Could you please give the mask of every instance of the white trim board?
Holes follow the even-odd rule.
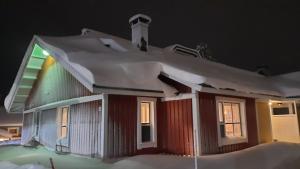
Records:
[[[89,102],[97,100],[101,100],[103,99],[103,95],[101,94],[102,95],[97,95],[87,96],[75,98],[64,100],[56,102],[51,103],[34,108],[27,110],[26,110],[22,113],[28,113],[38,111],[50,109],[59,107],[64,106],[77,104],[82,103]]]
[[[132,91],[124,90],[108,89],[98,88],[94,88],[94,92],[97,93],[115,94],[118,95],[128,95],[137,96],[154,97],[165,97],[165,94],[163,93],[148,92],[144,91]]]
[[[233,96],[238,96],[251,98],[264,99],[274,99],[276,100],[281,99],[285,99],[281,97],[279,97],[264,95],[249,93],[240,92],[236,91],[224,90],[212,88],[206,87],[202,87],[200,91],[199,89],[199,92],[206,92],[208,93],[219,94]]]

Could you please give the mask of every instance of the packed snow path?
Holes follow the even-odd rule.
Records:
[[[240,151],[231,153],[215,155],[203,156],[198,159],[198,169],[300,169],[300,144],[284,143],[272,143],[270,144],[264,144],[254,147]],[[184,157],[168,155],[141,155],[122,160],[114,164],[112,168],[115,169],[194,169],[194,159],[190,157]]]

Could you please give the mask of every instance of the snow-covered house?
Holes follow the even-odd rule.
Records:
[[[84,28],[81,35],[65,37],[54,37],[34,36],[25,55],[14,83],[5,101],[6,109],[10,112],[24,112],[22,143],[25,144],[33,138],[49,148],[59,151],[67,151],[77,154],[108,158],[147,153],[157,153],[162,152],[183,155],[195,155],[221,153],[234,151],[276,139],[281,140],[287,137],[278,138],[274,133],[277,122],[272,123],[277,116],[291,116],[297,127],[299,137],[296,103],[296,99],[288,99],[300,95],[300,82],[293,77],[288,78],[281,76],[268,78],[254,73],[207,60],[202,58],[199,51],[175,44],[165,48],[158,48],[149,45],[148,34],[148,29],[151,19],[147,16],[139,14],[134,16],[129,20],[132,30],[132,41]],[[272,106],[280,104],[288,109],[276,109],[277,114],[273,115]],[[286,123],[285,119],[277,123]]]

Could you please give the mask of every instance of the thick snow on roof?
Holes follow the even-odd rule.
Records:
[[[262,144],[254,147],[239,151],[230,153],[216,155],[202,156],[198,158],[198,169],[296,169],[300,168],[300,145],[291,143],[272,143],[270,144]],[[111,169],[177,169],[194,169],[194,158],[189,157],[185,157],[170,155],[142,155],[128,158],[115,163]]]
[[[264,94],[271,95],[281,95],[269,82],[267,78],[252,72],[234,68],[218,63],[212,62],[204,59],[187,56],[175,53],[171,47],[161,49],[149,46],[149,52],[143,52],[131,44],[131,42],[117,37],[90,30],[84,35],[58,38],[44,37],[37,37],[41,43],[39,43],[53,55],[57,57],[62,57],[66,64],[70,65],[76,72],[75,74],[80,74],[88,80],[89,85],[144,89],[165,91],[165,85],[156,78],[162,72],[163,72],[175,78],[193,85],[198,85],[202,83],[208,84],[216,88],[228,88],[243,92]]]
[[[96,85],[99,88],[107,88],[136,89],[156,91],[163,91],[164,96],[172,96],[176,93],[175,89],[165,84],[157,78],[161,72],[178,81],[196,89],[201,90],[200,84],[204,83],[218,89],[232,89],[239,92],[277,96],[294,96],[295,92],[300,93],[300,90],[294,84],[291,92],[289,87],[282,89],[282,87],[290,85],[288,81],[278,83],[271,78],[267,78],[255,73],[235,68],[222,64],[210,61],[197,57],[179,54],[174,51],[172,46],[163,49],[150,46],[147,52],[141,51],[129,41],[121,38],[88,29],[84,29],[82,35],[65,37],[54,37],[34,36],[28,50],[32,50],[34,44],[37,44],[47,51],[68,71],[93,93]],[[17,77],[10,92],[5,101],[5,106],[10,110],[11,105],[18,89],[18,85],[25,67],[31,51],[27,51]],[[19,110],[22,106],[22,103],[18,105],[14,104]]]
[[[296,71],[298,72],[294,72],[285,74],[278,75],[271,78],[278,91],[279,91],[284,94],[284,96],[288,97],[292,97],[294,96],[299,97],[300,95],[300,90],[299,92],[300,84],[300,71]]]

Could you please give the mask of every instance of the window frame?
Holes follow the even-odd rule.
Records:
[[[157,147],[157,126],[156,115],[157,117],[156,104],[157,100],[156,98],[146,97],[138,97],[137,100],[137,149],[139,150],[144,148]],[[141,103],[143,103],[144,102],[150,102],[150,114],[151,136],[150,135],[151,141],[147,142],[142,142],[142,133],[141,126],[142,128],[141,117]]]
[[[230,97],[223,97],[217,96],[216,99],[216,110],[217,120],[218,140],[218,145],[220,146],[236,144],[241,143],[247,143],[248,141],[247,127],[246,112],[246,103],[245,99],[234,98]],[[220,126],[223,124],[225,128],[225,119],[223,109],[223,105],[222,107],[223,123],[222,122],[221,124],[219,115],[220,115],[219,103],[224,103],[239,104],[240,116],[240,120],[241,130],[242,136],[229,136],[231,137],[226,136],[226,130],[225,133],[225,137],[222,137],[221,135],[221,131]]]
[[[58,140],[62,140],[64,139],[68,140],[69,136],[70,124],[70,107],[69,105],[67,106],[62,106],[57,108],[57,120],[58,124],[57,133],[57,138]],[[64,125],[63,127],[62,122],[63,110],[64,108],[68,108],[67,117],[67,125]],[[66,127],[66,136],[64,137],[62,137],[62,128],[65,127]]]

